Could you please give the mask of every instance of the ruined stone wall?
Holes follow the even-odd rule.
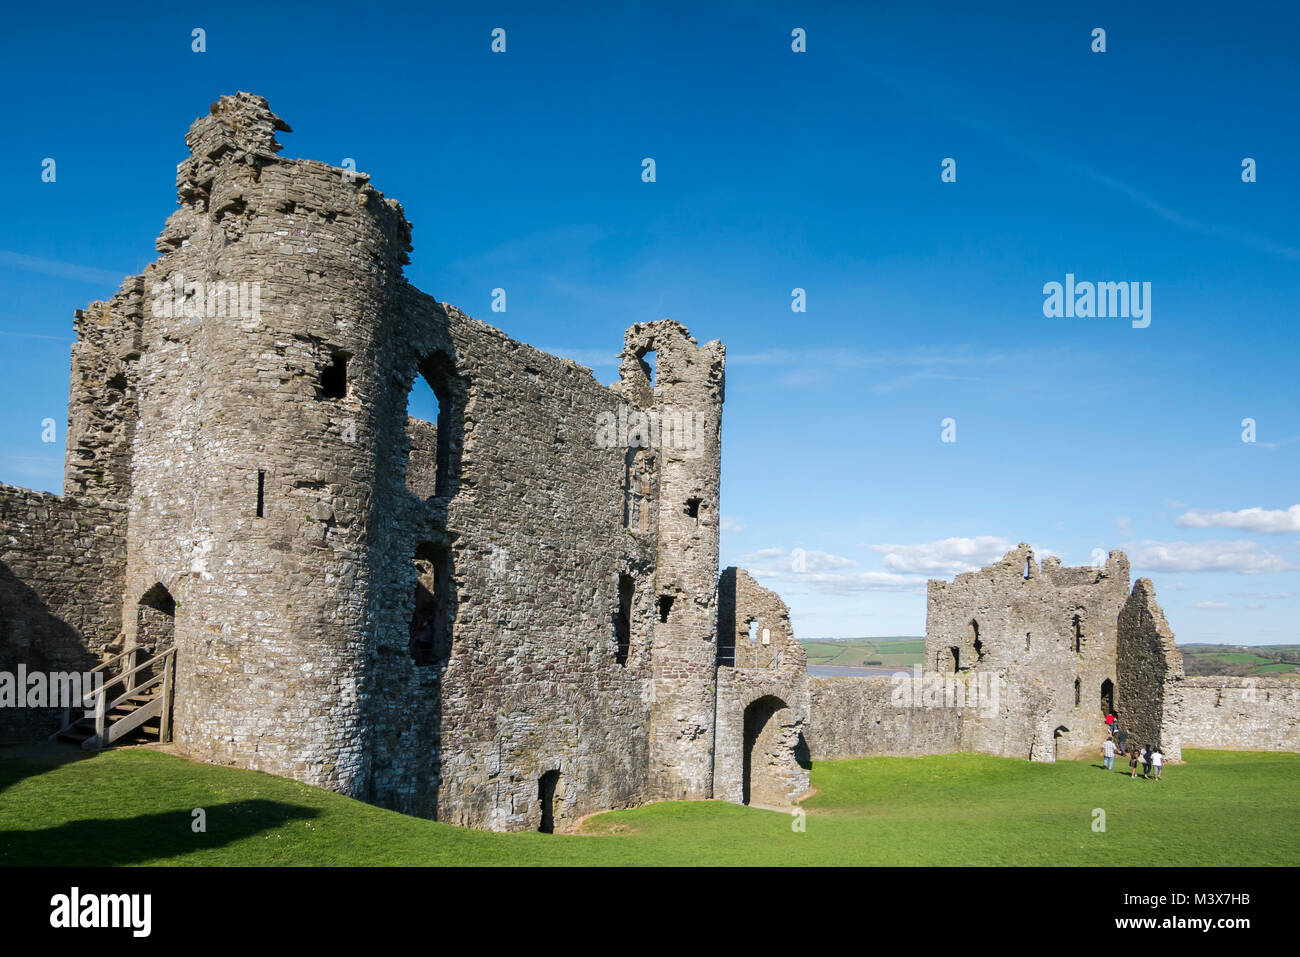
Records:
[[[679,323],[665,320],[631,327],[626,334],[617,390],[633,408],[652,412],[660,424],[658,438],[651,437],[649,450],[657,458],[657,480],[651,489],[658,534],[655,573],[656,616],[653,625],[653,681],[650,726],[651,796],[661,799],[700,799],[712,797],[715,730],[717,602],[720,470],[720,421],[723,398],[725,349],[717,340],[699,345]],[[654,379],[646,356],[655,352]]]
[[[120,599],[125,552],[125,540],[119,536],[114,513],[102,507],[77,503],[59,496],[0,484],[0,671],[16,675],[20,664],[29,672],[86,671],[99,663],[100,655],[120,632]],[[0,740],[28,740],[58,731],[61,709],[33,709],[0,707]]]
[[[504,830],[539,826],[539,777],[558,773],[553,805],[558,829],[590,811],[640,803],[649,797],[653,647],[659,648],[667,739],[681,738],[669,789],[706,797],[711,769],[721,345],[698,346],[676,322],[637,327],[627,347],[638,359],[651,344],[662,352],[658,390],[637,380],[610,391],[574,363],[545,355],[410,288],[401,277],[411,234],[399,206],[370,187],[365,175],[280,156],[274,133],[288,129],[260,97],[243,94],[220,99],[186,136],[191,155],[178,167],[178,208],[157,242],[161,257],[114,298],[77,314],[66,490],[94,508],[94,544],[56,496],[5,500],[0,525],[16,583],[44,587],[61,629],[74,614],[57,592],[73,582],[56,564],[78,548],[115,567],[93,574],[100,618],[96,635],[63,634],[69,647],[98,648],[122,630],[127,646],[171,632],[178,652],[174,726],[176,747],[195,757],[283,774],[413,813]],[[708,437],[699,448],[628,448],[596,441],[598,416],[676,403],[712,413]],[[407,418],[407,397],[418,375],[441,377],[439,424]],[[426,655],[413,624],[430,614],[439,627]],[[158,622],[159,595],[176,603],[173,622]],[[659,621],[663,593],[679,600]],[[9,601],[35,609],[36,598],[15,594]],[[660,555],[660,525],[674,544]],[[683,519],[681,497],[700,499]]]
[[[813,761],[882,756],[905,756],[943,754],[962,750],[963,709],[944,706],[926,707],[923,699],[914,707],[910,689],[906,697],[898,695],[899,683],[892,675],[813,678],[808,679],[809,696],[808,747]]]
[[[809,760],[806,736],[809,723],[807,662],[803,647],[795,640],[787,607],[777,594],[761,586],[744,570],[728,567],[720,577],[718,592],[718,671],[716,705],[716,739],[713,792],[716,799],[776,807],[788,804],[809,790]]]
[[[459,824],[507,830],[537,829],[541,820],[539,780],[558,770],[553,807],[557,831],[594,811],[643,803],[647,799],[651,639],[655,610],[655,529],[627,528],[624,515],[625,448],[599,446],[595,439],[598,416],[615,412],[624,398],[597,383],[587,369],[524,345],[450,307],[408,289],[402,311],[406,325],[376,418],[384,432],[374,506],[376,530],[370,553],[376,638],[368,697],[373,758],[371,798],[381,804]],[[446,544],[454,576],[448,658],[425,667],[414,665],[407,650],[415,587],[414,554],[422,539]],[[447,483],[411,482],[411,469],[426,474],[438,431],[423,422],[410,427],[411,462],[396,430],[404,421],[407,394],[420,368],[433,353],[449,357],[456,386],[439,397],[440,420],[450,403],[446,427],[455,433]],[[619,662],[615,627],[620,575],[632,579],[627,656]]]
[[[1000,709],[996,715],[982,712],[965,732],[971,751],[1043,760],[1086,757],[1098,751],[1105,736],[1103,689],[1109,689],[1109,700],[1118,706],[1116,657],[1118,614],[1128,596],[1129,563],[1122,552],[1111,552],[1105,567],[1063,568],[1054,556],[1036,564],[1029,546],[1022,544],[997,563],[948,581],[930,581],[927,604],[926,667],[945,672],[963,671],[996,674],[1003,680]]]
[[[1117,669],[1122,698],[1118,713],[1118,726],[1128,732],[1127,741],[1138,747],[1159,745],[1168,760],[1181,761],[1181,750],[1179,710],[1182,706],[1185,685],[1182,655],[1175,643],[1175,638],[1155,597],[1153,583],[1146,577],[1137,581],[1120,614],[1117,653]]]
[[[82,671],[94,666],[113,649],[122,630],[121,607],[126,551],[126,503],[130,487],[131,446],[136,416],[134,369],[142,308],[139,280],[127,280],[110,302],[95,302],[75,315],[76,338],[71,351],[70,388],[63,496],[0,485],[0,670],[15,674],[20,664],[32,671]],[[0,737],[28,739],[58,731],[62,709],[29,710],[0,708]]]
[[[1171,724],[1181,748],[1275,751],[1300,751],[1300,680],[1281,677],[1268,678],[1215,676],[1187,677],[1180,682],[1180,709]]]
[[[121,633],[126,647],[171,639],[176,649],[174,744],[191,757],[286,775],[394,808],[468,825],[512,830],[539,827],[546,800],[561,831],[583,814],[660,797],[709,797],[713,787],[720,427],[724,350],[668,320],[635,326],[626,335],[621,382],[610,390],[574,363],[548,356],[410,287],[402,277],[411,234],[399,205],[370,187],[366,175],[278,156],[284,123],[259,96],[224,96],[191,127],[177,177],[179,206],[158,238],[160,257],[113,298],[78,313],[65,487],[71,499],[1,495],[0,523],[15,582],[46,591],[5,600],[52,607],[68,648],[94,651]],[[651,434],[599,441],[600,418],[651,414]],[[407,418],[407,397],[421,375],[438,395],[438,423]],[[82,610],[58,591],[93,579],[95,601]],[[71,576],[57,564],[80,549],[85,567]]]

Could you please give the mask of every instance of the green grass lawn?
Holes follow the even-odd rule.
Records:
[[[182,864],[186,865],[487,864],[946,864],[1167,865],[1300,864],[1300,754],[1188,751],[1186,765],[1168,767],[1161,782],[1128,779],[1127,769],[1106,774],[1095,761],[1044,765],[974,754],[820,762],[812,769],[816,794],[805,802],[806,830],[796,833],[791,815],[715,802],[664,803],[592,817],[581,835],[495,834],[414,819],[270,775],[199,764],[149,749],[121,749],[87,757],[41,748],[0,749],[0,865]],[[191,809],[207,811],[207,833],[191,831]],[[1094,807],[1106,811],[1106,832],[1093,832]]]

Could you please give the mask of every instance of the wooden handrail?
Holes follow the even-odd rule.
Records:
[[[105,661],[90,671],[90,674],[94,674],[102,670],[111,666],[126,657],[138,648],[132,648],[122,652]]]
[[[89,707],[85,698],[93,696],[95,733],[82,744],[84,749],[101,749],[153,716],[164,715],[160,741],[170,736],[169,710],[175,654],[175,646],[167,648],[145,662],[115,676],[83,699],[83,707]],[[110,727],[107,723],[108,713],[131,697],[162,682],[164,693],[138,709],[131,715],[117,720]],[[163,671],[141,684],[127,686],[124,693],[109,703],[107,690],[134,674],[159,663],[164,665]],[[142,649],[136,646],[118,657],[136,653]]]
[[[107,710],[111,711],[134,696],[159,684],[164,681],[165,674],[160,673],[142,684],[136,685],[129,689],[123,694],[106,705]]]
[[[175,650],[174,646],[166,649],[143,663],[117,675],[106,681],[98,688],[93,691],[83,695],[82,707],[91,707],[87,699],[96,699],[102,695],[106,695],[107,689],[133,675],[158,663],[163,662],[169,657],[174,655]],[[138,648],[134,648],[129,652],[124,652],[121,657],[138,651]],[[128,689],[132,694],[134,690]]]

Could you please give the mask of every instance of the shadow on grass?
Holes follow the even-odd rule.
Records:
[[[67,764],[92,758],[99,753],[64,744],[45,742],[10,743],[0,747],[0,793],[25,779],[42,775]]]
[[[318,810],[262,799],[255,799],[205,807],[207,832],[194,833],[192,811],[182,810],[141,815],[136,817],[80,820],[42,829],[0,831],[0,866],[120,866],[179,856],[226,846],[263,832],[272,831],[292,821],[317,817]]]

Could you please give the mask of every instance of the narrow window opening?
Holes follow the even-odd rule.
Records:
[[[654,387],[656,378],[657,354],[655,350],[649,350],[640,356],[640,361],[641,367],[646,376],[648,381],[652,388]]]
[[[667,623],[669,619],[669,615],[674,601],[674,596],[670,595],[661,595],[658,600],[659,619],[661,623]]]
[[[265,492],[265,472],[259,469],[257,483],[256,518],[264,518]]]
[[[347,396],[347,369],[349,354],[342,352],[332,354],[330,364],[323,369],[321,374],[320,389],[322,398],[329,399],[341,399]]]
[[[451,550],[442,544],[420,543],[415,552],[416,583],[410,630],[409,650],[415,666],[444,665],[450,657],[452,624],[455,614]]]
[[[698,524],[700,507],[702,499],[697,497],[693,497],[686,500],[686,514],[690,517],[696,519]]]
[[[949,648],[951,655],[953,668],[954,672],[960,670],[960,648],[955,646]]]
[[[1027,559],[1025,569],[1023,574],[1023,578],[1027,580],[1031,577],[1031,567],[1032,559]]]
[[[632,606],[634,595],[634,580],[630,575],[620,574],[618,584],[618,608],[614,615],[615,649],[615,663],[621,666],[625,666],[629,655],[630,647]]]
[[[973,647],[976,654],[977,662],[983,659],[985,654],[983,645],[980,638],[979,627],[977,621],[972,620],[971,627],[973,642]]]
[[[1081,703],[1081,683],[1079,678],[1076,678],[1074,682],[1074,703],[1077,708]]]
[[[640,501],[633,484],[636,478],[636,448],[627,448],[624,457],[624,483],[623,522],[625,528],[632,529],[634,513],[634,503]]]
[[[748,624],[748,638],[751,643],[756,643],[759,635],[759,623],[755,620],[751,619]]]
[[[1076,654],[1081,654],[1082,633],[1080,616],[1076,614],[1072,619],[1073,639],[1073,647]]]
[[[408,423],[408,432],[411,442],[407,468],[407,485],[423,498],[452,496],[459,489],[463,427],[464,386],[456,371],[454,361],[443,352],[434,352],[422,362],[408,398],[407,419],[417,419],[417,423]]]
[[[1031,637],[1028,631],[1025,635],[1025,650],[1028,651],[1030,650],[1031,642]]]

